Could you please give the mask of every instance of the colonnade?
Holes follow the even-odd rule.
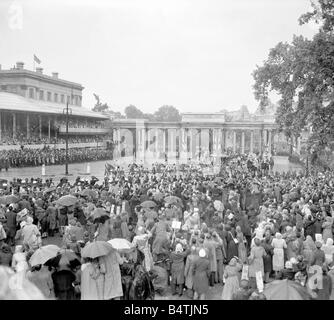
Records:
[[[199,160],[213,156],[218,156],[228,151],[238,152],[243,154],[251,152],[261,153],[265,151],[272,152],[275,132],[275,128],[226,128],[222,127],[218,128],[170,127],[166,128],[139,126],[135,128],[128,128],[119,126],[113,128],[113,140],[119,142],[116,147],[116,154],[119,157],[125,154],[128,156],[133,156],[138,159],[145,159],[145,157],[153,156],[160,159],[166,155],[170,158],[175,158],[180,160],[199,159]]]

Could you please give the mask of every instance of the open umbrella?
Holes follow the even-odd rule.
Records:
[[[86,197],[90,197],[96,199],[98,196],[97,192],[93,190],[89,189],[85,189],[79,193],[81,194],[79,195]]]
[[[17,196],[13,195],[8,195],[6,196],[0,197],[0,204],[5,204],[5,205],[13,203],[17,203],[19,200],[19,198]]]
[[[52,245],[47,245],[40,248],[35,251],[31,257],[29,261],[30,265],[33,266],[34,266],[46,263],[49,260],[56,257],[60,249],[58,246],[54,245],[50,244]]]
[[[284,280],[276,280],[267,285],[263,293],[266,296],[267,300],[310,300],[311,296],[308,292],[306,288],[302,286],[297,282],[286,279]]]
[[[63,196],[56,201],[56,203],[60,205],[60,206],[64,206],[66,207],[74,205],[77,201],[78,199],[75,197],[71,195],[66,195],[64,196]]]
[[[88,244],[82,249],[81,256],[85,258],[91,258],[93,259],[102,256],[108,255],[114,249],[110,243],[103,241],[95,241],[93,242]]]
[[[169,204],[180,205],[181,207],[183,206],[182,201],[179,197],[175,196],[168,196],[164,199],[165,201],[165,203]]]
[[[108,241],[108,243],[115,249],[119,251],[129,251],[133,249],[133,245],[127,240],[123,238],[115,238]]]
[[[96,208],[92,213],[93,221],[95,222],[99,222],[103,223],[108,219],[110,219],[110,217],[106,211],[102,208]]]
[[[56,190],[56,187],[52,186],[54,187],[50,187],[44,190],[46,191],[43,192],[48,193],[52,192]]]
[[[157,204],[153,201],[148,200],[146,201],[145,201],[141,203],[141,207],[146,208],[153,208],[157,206]]]

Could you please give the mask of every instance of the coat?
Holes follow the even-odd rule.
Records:
[[[99,264],[95,263],[87,263],[81,265],[81,300],[102,300],[103,298],[104,279],[104,275],[99,268]]]
[[[39,271],[33,271],[35,272],[28,271],[27,274],[27,279],[31,281],[32,283],[36,285],[37,288],[41,291],[45,298],[49,299],[53,299],[55,297],[54,292],[54,286],[51,274],[47,267],[43,266]]]
[[[199,295],[208,293],[209,288],[209,282],[210,264],[209,260],[205,258],[198,257],[193,263],[193,287],[194,291],[198,293]]]
[[[57,209],[55,207],[49,206],[46,211],[47,221],[49,225],[49,229],[52,230],[56,229],[57,223]]]
[[[262,271],[261,272],[263,277],[264,275],[264,266],[263,259],[266,255],[265,249],[261,246],[255,246],[251,249],[250,258],[249,273],[249,277],[256,277],[256,272]]]
[[[193,268],[195,261],[199,258],[197,255],[191,254],[189,255],[188,255],[186,259],[185,270],[184,274],[185,276],[185,284],[188,289],[193,289]]]
[[[100,257],[99,262],[102,266],[102,270],[105,270],[104,276],[104,280],[103,299],[108,300],[118,297],[123,297],[123,291],[122,287],[120,267],[119,265],[123,263],[122,259],[117,251],[113,250],[109,255]]]
[[[172,252],[170,256],[171,262],[171,272],[172,282],[178,284],[176,285],[183,284],[184,284],[185,280],[185,275],[184,277],[185,271],[185,259],[189,253],[188,250],[180,253]]]
[[[54,286],[55,296],[60,300],[74,300],[75,295],[74,294],[74,289],[72,285],[76,278],[74,273],[69,270],[60,270],[62,271],[57,271],[52,274],[52,278]]]
[[[218,243],[212,240],[205,240],[204,243],[204,248],[207,249],[209,261],[210,263],[210,272],[216,272],[217,270],[217,265],[216,252],[216,248],[218,245]]]

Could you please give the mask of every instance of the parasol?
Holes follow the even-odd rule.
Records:
[[[157,206],[157,204],[153,201],[148,200],[146,201],[145,201],[141,203],[141,207],[146,208],[153,208]]]
[[[94,259],[101,256],[105,256],[107,255],[114,249],[110,243],[103,241],[95,241],[93,242],[88,244],[82,249],[81,256],[84,258],[90,258]]]
[[[91,189],[85,189],[79,193],[81,194],[79,195],[86,197],[90,197],[95,199],[99,197],[98,196],[97,192]]]
[[[77,198],[71,195],[67,195],[63,196],[56,201],[56,203],[60,205],[61,206],[63,206],[68,207],[73,205],[77,202]]]
[[[164,199],[167,204],[171,204],[178,205],[182,207],[183,207],[183,205],[182,201],[179,197],[175,196],[168,196]]]
[[[46,263],[49,260],[56,257],[60,249],[58,246],[54,245],[50,244],[52,245],[47,245],[40,248],[35,251],[31,257],[29,261],[30,265],[33,266],[34,266]]]
[[[96,208],[92,213],[93,221],[95,222],[99,222],[103,223],[108,219],[110,219],[110,217],[106,211],[102,208]]]
[[[56,187],[50,187],[48,188],[43,192],[48,193],[55,191],[56,189]]]
[[[17,196],[13,195],[8,195],[6,196],[0,197],[0,204],[4,204],[7,205],[12,203],[16,203],[20,200],[19,199]]]
[[[133,245],[127,240],[123,238],[115,238],[108,241],[108,243],[115,249],[119,251],[129,251],[133,249]]]
[[[267,300],[310,300],[311,296],[308,292],[306,288],[302,286],[297,282],[285,279],[286,280],[276,280],[270,283],[265,289],[263,293],[266,296]]]

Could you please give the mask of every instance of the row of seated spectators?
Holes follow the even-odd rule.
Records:
[[[24,145],[45,144],[65,144],[66,140],[65,136],[53,137],[50,140],[47,135],[42,135],[42,138],[39,137],[39,135],[31,135],[29,139],[23,134],[19,134],[14,138],[10,135],[3,133],[0,140],[0,145],[21,145],[26,146]],[[101,142],[112,139],[112,135],[102,135],[104,136],[98,135],[79,135],[75,136],[70,136],[68,140],[69,144],[78,143],[96,143]]]
[[[106,122],[104,121],[81,121],[69,120],[69,128],[97,128],[101,129],[102,128],[106,128]],[[55,124],[55,125],[58,129],[60,126],[66,126],[66,121],[64,120],[57,120]]]

